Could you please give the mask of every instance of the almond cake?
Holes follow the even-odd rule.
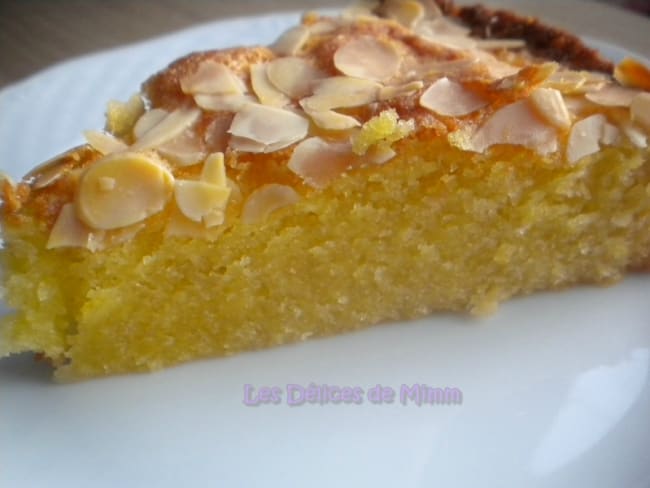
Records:
[[[508,297],[584,283],[613,284],[628,272],[650,268],[650,71],[638,60],[626,59],[615,66],[573,36],[526,17],[482,7],[457,7],[447,1],[394,0],[356,5],[335,18],[310,13],[269,47],[244,47],[189,54],[148,79],[128,102],[109,102],[105,130],[85,132],[87,142],[34,169],[16,184],[6,177],[2,183],[4,299],[13,312],[0,323],[0,356],[32,350],[55,365],[57,378],[66,380],[155,369],[198,358],[220,356],[344,332],[391,320],[400,320],[446,310],[487,315]]]

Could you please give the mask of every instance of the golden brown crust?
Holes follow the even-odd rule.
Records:
[[[536,55],[563,63],[574,69],[597,71],[611,74],[614,68],[613,64],[593,49],[589,48],[576,36],[554,27],[549,26],[532,17],[523,17],[506,10],[493,10],[480,5],[468,7],[456,7],[451,0],[436,0],[437,4],[445,14],[458,18],[472,29],[472,35],[484,38],[515,38],[525,40],[529,49]]]

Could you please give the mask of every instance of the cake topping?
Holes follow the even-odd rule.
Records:
[[[339,48],[334,55],[334,64],[341,73],[353,77],[364,78],[379,81],[383,81],[392,77],[398,72],[401,62],[399,53],[392,43],[375,39],[371,37],[362,37],[352,40]]]
[[[136,121],[133,128],[133,135],[136,140],[141,138],[150,130],[161,122],[170,113],[166,110],[158,108],[154,108],[143,113]]]
[[[308,95],[311,91],[311,87],[314,82],[324,76],[324,74],[303,58],[293,57],[286,57],[277,59],[268,63],[267,68],[267,75],[270,82],[279,90],[286,95],[293,99],[298,99]]]
[[[347,108],[361,106],[374,102],[378,97],[381,85],[371,80],[344,76],[337,76],[324,79],[318,82],[314,90],[314,95],[304,98],[300,102],[301,106],[307,110],[316,111],[328,110],[335,108]]]
[[[277,107],[284,107],[290,103],[290,98],[272,84],[269,79],[267,73],[267,63],[258,63],[250,67],[251,82],[254,92],[262,104]]]
[[[84,135],[88,143],[91,146],[100,153],[104,155],[124,150],[128,147],[124,142],[118,139],[113,135],[98,131],[85,131]]]
[[[571,116],[562,95],[558,90],[551,88],[537,88],[531,94],[530,99],[534,107],[537,111],[547,122],[560,129],[568,129],[571,124]]]
[[[234,136],[260,144],[264,147],[276,150],[286,147],[301,140],[307,135],[309,123],[304,117],[288,110],[251,103],[242,108],[235,116],[228,132]]]
[[[311,31],[307,26],[299,25],[288,30],[281,35],[274,44],[270,46],[275,53],[281,56],[292,56],[298,54],[298,53],[303,45],[308,39]]]
[[[318,137],[311,137],[300,142],[295,148],[288,163],[288,168],[302,178],[306,184],[316,188],[323,188],[347,169],[351,165],[352,157],[351,145],[347,143],[330,143]]]
[[[586,93],[585,98],[597,104],[605,106],[612,106],[629,107],[634,97],[640,93],[640,91],[635,89],[621,87],[613,85],[610,85],[598,90]]]
[[[445,77],[442,77],[435,82],[420,96],[420,105],[437,113],[444,116],[459,116],[468,114],[477,110],[487,105],[487,102],[477,95],[465,88],[459,83],[452,81]]]
[[[56,220],[50,232],[46,248],[51,249],[63,247],[89,247],[91,234],[90,230],[78,219],[74,205],[70,203],[63,205]]]
[[[173,184],[173,176],[155,156],[132,152],[123,152],[107,156],[88,166],[81,175],[76,196],[76,208],[78,217],[87,225],[93,229],[108,230],[127,226],[138,222],[162,210],[169,199]]]
[[[595,114],[576,122],[572,128],[570,134],[567,147],[567,159],[572,163],[576,162],[583,158],[600,150],[600,143],[603,138],[607,120],[605,116],[601,114]]]
[[[631,102],[630,107],[632,121],[637,122],[648,130],[650,130],[650,93],[641,93],[634,97]]]
[[[542,154],[547,154],[557,150],[558,142],[556,130],[551,126],[541,121],[527,100],[522,100],[498,109],[479,129],[473,136],[470,141],[471,150],[478,152],[483,152],[489,147],[499,144],[511,144],[524,146],[535,150]]]
[[[168,114],[150,129],[143,134],[130,148],[134,151],[141,151],[154,148],[163,144],[173,139],[190,127],[198,120],[201,114],[200,110],[191,108],[193,109],[178,109]]]
[[[263,185],[251,193],[244,204],[241,219],[246,224],[252,224],[263,220],[271,213],[283,207],[294,204],[300,200],[300,196],[292,187],[275,183]]]
[[[205,60],[198,65],[198,69],[193,73],[181,79],[180,84],[184,93],[191,94],[226,95],[241,95],[247,90],[241,79],[234,74],[229,68],[222,64],[211,60]]]

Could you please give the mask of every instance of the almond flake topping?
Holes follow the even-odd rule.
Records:
[[[243,81],[237,76],[226,66],[220,63],[210,60],[205,60],[200,63],[196,71],[180,80],[181,89],[184,93],[191,94],[204,94],[235,95],[244,93],[246,90]]]
[[[309,115],[313,122],[319,127],[326,130],[347,130],[361,125],[358,120],[351,116],[339,113],[332,110],[310,110],[309,108],[305,108],[305,112]]]
[[[142,115],[136,122],[133,128],[133,134],[136,140],[141,138],[150,130],[157,125],[170,113],[165,110],[158,108],[154,108],[142,114]]]
[[[267,63],[259,63],[251,66],[250,71],[252,87],[260,102],[264,105],[279,107],[285,106],[289,104],[291,99],[279,90],[269,81],[267,73]]]
[[[241,109],[246,104],[254,101],[254,99],[248,95],[240,94],[218,94],[214,95],[202,94],[198,94],[194,96],[195,103],[201,108],[208,111],[222,111],[235,112]]]
[[[58,216],[50,233],[46,247],[48,249],[64,247],[89,247],[91,240],[91,231],[78,218],[73,204],[69,203],[62,206]]]
[[[555,128],[541,121],[525,99],[506,106],[494,113],[479,129],[472,137],[468,149],[478,152],[482,152],[492,145],[503,144],[521,145],[537,151],[541,154],[547,154],[556,151],[558,146],[558,141]]]
[[[574,163],[587,156],[600,151],[600,144],[605,134],[606,126],[609,125],[605,116],[601,114],[595,114],[579,121],[574,124],[571,130],[567,146],[567,158],[570,163]]]
[[[423,88],[424,84],[422,81],[418,80],[407,83],[400,85],[387,86],[381,87],[378,96],[378,100],[388,100],[399,97],[403,96],[407,96],[412,94],[418,91]]]
[[[92,229],[107,230],[123,227],[139,222],[161,211],[169,199],[173,185],[173,177],[170,171],[153,155],[131,152],[124,152],[110,155],[94,162],[86,168],[80,177],[75,203],[78,217]]]
[[[622,124],[622,129],[625,134],[632,144],[636,147],[643,149],[648,147],[648,138],[644,131],[640,128],[634,124],[628,121],[628,122]]]
[[[270,47],[270,49],[280,56],[293,56],[299,53],[301,48],[309,38],[310,34],[310,29],[303,25],[298,25],[284,32]]]
[[[223,222],[224,212],[230,193],[230,189],[224,186],[215,185],[204,181],[188,180],[176,180],[174,190],[175,200],[179,209],[186,217],[195,222],[202,222],[206,217],[211,216],[210,223],[214,226],[221,224]],[[215,218],[218,213],[221,218]]]
[[[280,91],[293,99],[298,99],[306,96],[311,93],[312,84],[318,79],[323,78],[324,74],[310,63],[304,59],[295,57],[286,57],[273,60],[267,64],[267,75],[270,82]]]
[[[361,106],[371,103],[377,100],[381,86],[379,83],[366,79],[340,76],[323,79],[316,85],[313,96],[305,98],[300,101],[301,106],[307,110],[316,111],[321,111],[336,108],[345,108]]]
[[[272,183],[261,186],[250,194],[243,206],[241,218],[244,224],[249,224],[256,223],[263,220],[273,212],[283,207],[294,204],[300,200],[300,196],[292,187],[284,185]]]
[[[104,132],[96,131],[85,131],[84,135],[89,145],[99,152],[104,155],[125,150],[127,146],[124,142],[112,135]]]
[[[175,110],[167,115],[157,124],[147,132],[131,146],[131,149],[139,151],[154,148],[163,144],[168,141],[172,140],[194,124],[199,118],[201,114],[200,110],[193,108],[191,109],[181,109]]]
[[[441,115],[446,116],[460,116],[469,114],[486,106],[487,102],[477,95],[467,89],[461,84],[444,77],[435,82],[420,96],[420,105]]]
[[[632,121],[637,122],[648,130],[650,130],[650,93],[640,93],[631,101],[630,108]]]
[[[394,44],[365,36],[350,41],[338,49],[334,55],[334,64],[339,71],[348,76],[368,79],[378,81],[383,81],[392,77],[398,72],[401,62],[401,57]]]
[[[236,114],[228,131],[232,135],[266,145],[275,145],[276,150],[286,147],[304,138],[307,134],[309,126],[308,120],[301,116],[288,110],[256,104],[248,104]]]
[[[294,150],[288,163],[288,168],[303,179],[306,184],[316,188],[323,188],[347,169],[353,158],[350,143],[330,143],[318,137],[311,137],[300,142]]]
[[[571,123],[571,117],[568,109],[560,91],[552,88],[537,88],[531,94],[530,99],[534,107],[541,116],[547,121],[559,129],[566,129],[570,127]]]
[[[416,0],[390,0],[384,3],[384,12],[387,17],[395,20],[404,26],[411,29],[420,21],[424,18],[425,10],[421,2]]]
[[[595,91],[586,92],[585,98],[599,105],[606,106],[612,106],[629,107],[635,96],[642,92],[638,90],[611,85]]]

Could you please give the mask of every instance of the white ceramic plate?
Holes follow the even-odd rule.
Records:
[[[197,362],[149,375],[124,376],[68,385],[51,384],[49,370],[26,354],[0,361],[0,486],[13,487],[339,486],[572,487],[650,487],[650,276],[632,276],[616,287],[605,289],[584,287],[565,292],[542,294],[509,302],[493,317],[483,321],[444,314],[410,323],[384,325],[354,334],[216,360]],[[104,103],[109,98],[125,99],[150,74],[181,54],[204,47],[268,42],[299,16],[285,14],[209,24],[153,41],[75,60],[55,67],[0,92],[0,162],[16,178],[50,155],[80,142],[82,129],[102,126]],[[621,25],[650,27],[648,21],[591,4],[585,16],[601,23],[602,39],[590,41],[617,57],[630,50],[648,54],[647,31],[631,36]],[[287,404],[311,384],[356,388],[363,392],[360,404]],[[463,399],[460,405],[421,404],[400,396],[419,384],[460,390]],[[278,387],[280,403],[254,406],[244,405],[244,385]],[[571,2],[544,2],[545,17],[565,21],[577,12]],[[379,383],[396,394],[394,403],[374,404],[366,395]],[[522,2],[523,9],[534,12],[542,3]],[[291,396],[286,395],[288,385],[298,385]]]

